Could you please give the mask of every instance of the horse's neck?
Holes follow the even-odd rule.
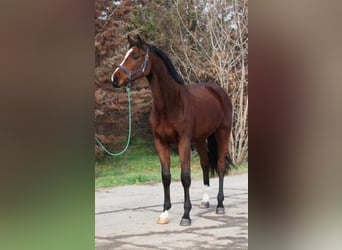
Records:
[[[155,107],[160,113],[165,113],[172,114],[179,112],[178,109],[183,106],[183,95],[186,91],[185,86],[178,84],[173,78],[168,71],[165,65],[161,59],[155,57],[152,63],[151,74],[148,79],[150,86]]]

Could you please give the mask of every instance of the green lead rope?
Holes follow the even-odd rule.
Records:
[[[125,148],[121,151],[117,153],[114,153],[106,149],[105,147],[95,135],[95,138],[96,141],[104,151],[108,154],[112,156],[119,156],[126,152],[128,148],[130,142],[131,136],[131,108],[130,91],[130,87],[126,87],[126,89],[128,96],[128,118],[129,124],[128,133],[128,137],[127,142]]]

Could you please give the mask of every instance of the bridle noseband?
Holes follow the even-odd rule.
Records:
[[[141,66],[137,69],[132,72],[129,72],[123,65],[119,65],[118,68],[122,70],[128,77],[128,88],[130,88],[131,84],[132,77],[136,75],[136,74],[140,72],[144,73],[144,72],[146,69],[149,58],[150,47],[151,46],[147,45],[146,53],[144,61],[142,66]]]

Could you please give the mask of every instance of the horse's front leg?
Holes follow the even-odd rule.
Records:
[[[180,223],[180,225],[185,226],[191,226],[190,211],[192,207],[190,199],[189,190],[191,183],[190,163],[191,151],[191,143],[189,139],[187,138],[181,138],[180,142],[178,143],[178,147],[179,155],[181,163],[181,180],[184,190],[184,213]]]
[[[170,156],[169,145],[166,144],[161,142],[158,138],[155,138],[154,143],[155,141],[155,147],[159,157],[161,164],[161,172],[162,180],[164,191],[164,202],[163,211],[159,217],[157,223],[160,224],[166,224],[169,222],[168,215],[168,211],[171,207],[170,194],[170,185],[171,181],[170,166]]]

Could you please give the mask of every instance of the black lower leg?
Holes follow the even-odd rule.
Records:
[[[203,179],[203,184],[209,186],[209,167],[206,163],[206,165],[202,165]]]
[[[170,191],[171,175],[169,173],[167,174],[162,173],[162,181],[164,189],[164,206],[163,211],[169,210],[171,207],[170,195]]]
[[[190,216],[189,214],[192,207],[190,200],[189,190],[191,183],[191,179],[190,172],[185,172],[187,173],[182,172],[181,175],[181,179],[184,190],[184,212],[183,219],[189,219],[190,221]]]
[[[216,206],[220,207],[223,207],[223,202],[224,198],[223,187],[224,176],[220,176],[219,179],[219,191],[217,197],[218,205]]]
[[[217,197],[218,204],[216,209],[216,213],[219,214],[224,214],[225,212],[225,211],[223,203],[224,198],[223,187],[224,178],[224,174],[220,174],[219,177],[219,191]]]

